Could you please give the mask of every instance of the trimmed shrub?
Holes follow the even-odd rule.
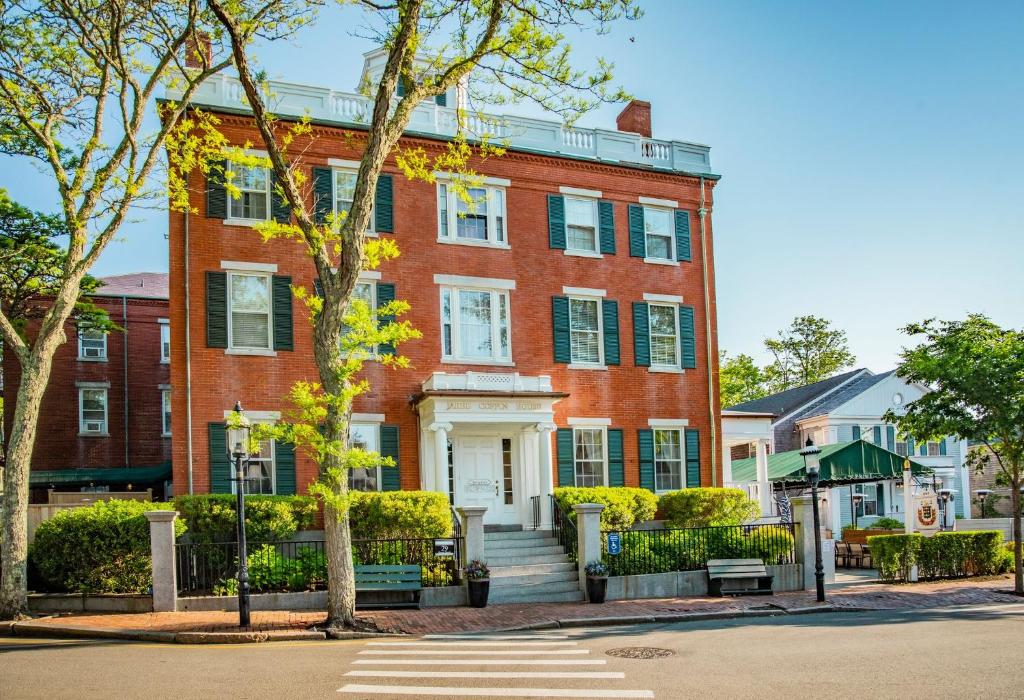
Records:
[[[929,538],[918,534],[873,536],[868,538],[872,559],[879,571],[880,578],[891,581],[906,580],[910,567],[917,563],[919,570],[919,577],[927,579],[989,575],[998,573],[1006,561],[1001,533],[997,531],[967,531],[963,532],[940,532]]]
[[[923,535],[917,533],[909,535],[905,534],[895,535],[879,535],[868,537],[867,542],[870,549],[872,562],[879,573],[879,578],[884,581],[903,581],[908,579],[910,570],[917,560],[917,554],[924,539]]]
[[[601,530],[628,530],[637,522],[649,521],[655,516],[658,506],[657,497],[647,489],[627,487],[561,487],[554,490],[554,495],[557,502],[574,522],[576,517],[571,506],[584,503],[597,503],[605,506],[601,514]]]
[[[659,501],[659,508],[665,516],[667,525],[674,528],[694,528],[742,524],[760,516],[760,508],[758,503],[752,500],[741,489],[725,488],[690,488],[664,494]]]
[[[452,532],[452,516],[448,499],[443,493],[420,491],[393,491],[389,492],[351,492],[350,526],[353,539],[433,538],[450,536]]]
[[[881,517],[876,520],[866,527],[866,529],[900,530],[904,530],[904,524],[898,520],[890,517]]]
[[[151,585],[150,527],[144,513],[153,510],[172,510],[171,504],[121,500],[99,501],[90,506],[66,510],[38,526],[29,554],[30,562],[44,588],[54,591],[81,593],[145,593]],[[186,524],[179,519],[175,523],[175,534],[180,535],[186,531]]]
[[[308,496],[249,495],[245,497],[246,530],[248,539],[254,542],[263,542],[287,540],[300,530],[311,529],[315,522],[318,508],[315,498]],[[174,499],[174,505],[187,525],[191,541],[201,543],[234,541],[236,537],[236,496],[229,494],[202,494],[204,495],[179,496]]]

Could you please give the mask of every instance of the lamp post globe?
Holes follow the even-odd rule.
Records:
[[[985,504],[987,498],[993,493],[991,489],[979,489],[974,492],[980,502],[981,518],[985,520],[986,514]]]
[[[815,550],[815,566],[816,598],[818,602],[825,602],[824,571],[822,556],[820,519],[817,489],[819,478],[821,449],[816,446],[811,438],[808,438],[804,447],[799,453],[804,459],[806,477],[811,489]]]
[[[244,499],[245,483],[244,464],[248,461],[251,430],[250,422],[243,412],[240,401],[236,401],[235,407],[229,416],[226,427],[226,444],[229,458],[233,458],[235,465],[236,509],[236,522],[239,569],[238,573],[239,625],[243,627],[250,625],[250,599],[245,522],[245,503]]]

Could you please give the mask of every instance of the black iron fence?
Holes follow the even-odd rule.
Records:
[[[571,561],[578,562],[578,530],[576,524],[569,515],[561,506],[553,495],[549,496],[552,516],[552,524],[553,536],[557,539]]]
[[[794,525],[790,523],[729,526],[698,528],[616,531],[604,536],[602,545],[607,548],[607,535],[617,534],[621,543],[620,554],[606,554],[605,558],[612,576],[616,576],[698,570],[705,568],[709,559],[757,558],[769,565],[795,563]]]
[[[247,560],[250,585],[253,592],[322,590],[327,587],[327,560],[324,540],[249,543]],[[353,564],[404,565],[421,565],[423,585],[428,587],[449,585],[461,580],[463,544],[461,534],[446,538],[407,538],[379,540],[353,540]],[[233,595],[237,593],[238,550],[236,542],[204,543],[178,542],[176,546],[176,561],[179,593],[193,595]]]

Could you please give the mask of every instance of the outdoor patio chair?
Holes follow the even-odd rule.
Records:
[[[835,564],[837,568],[848,568],[850,561],[850,551],[849,544],[842,541],[837,541],[835,549]]]

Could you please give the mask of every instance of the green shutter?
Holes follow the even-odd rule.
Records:
[[[939,451],[941,456],[947,456],[947,451],[946,438],[941,438],[939,441]]]
[[[678,261],[686,261],[688,262],[692,260],[691,245],[691,216],[689,211],[685,210],[675,210],[675,225],[676,257]]]
[[[272,280],[273,328],[273,345],[275,350],[294,350],[292,306],[291,277],[274,275]]]
[[[217,271],[207,271],[206,276],[206,331],[207,347],[216,348],[228,348],[227,310],[227,273]]]
[[[558,486],[575,486],[573,428],[559,428],[556,433],[556,449],[558,480]]]
[[[563,196],[548,194],[548,201],[549,246],[553,249],[566,249],[565,208],[564,200]]]
[[[877,508],[877,515],[882,516],[886,516],[885,505],[885,489],[883,483],[878,483],[876,492]]]
[[[208,439],[210,470],[210,493],[231,493],[231,487],[232,469],[231,460],[227,452],[225,423],[211,422],[208,426]]]
[[[874,444],[878,446],[882,446],[882,437],[881,426],[874,426],[872,431]]]
[[[651,363],[650,348],[648,306],[646,302],[633,302],[633,321],[635,365],[649,367]]]
[[[615,487],[621,487],[625,485],[624,478],[623,431],[620,429],[607,429],[608,455],[608,467],[609,477],[608,486]]]
[[[604,340],[604,360],[606,365],[620,365],[620,347],[618,313],[618,303],[614,300],[603,299],[601,304]]]
[[[216,159],[210,161],[206,182],[206,218],[212,218],[227,219],[227,193],[224,184],[223,171],[226,166],[226,159]]]
[[[614,210],[614,204],[610,201],[602,200],[598,202],[598,212],[600,236],[600,252],[604,254],[615,254],[616,250],[615,235]]]
[[[329,214],[333,213],[333,171],[329,168],[316,168],[312,168],[313,189],[313,207],[314,219],[317,224],[325,223]]]
[[[852,439],[855,441],[861,439],[861,428],[858,426],[853,426],[852,431]]]
[[[282,192],[279,192],[279,180],[275,172],[271,169],[271,199],[272,217],[277,223],[288,224],[291,219],[291,209],[287,199]]]
[[[395,425],[380,425],[380,453],[382,457],[391,457],[395,463],[394,467],[381,466],[381,491],[396,491],[401,489],[400,476],[399,433],[399,427]]]
[[[393,176],[385,174],[381,174],[378,179],[376,187],[374,218],[375,222],[374,228],[377,233],[394,233],[393,200]]]
[[[391,283],[377,283],[376,288],[378,309],[395,300],[395,285]],[[381,343],[378,347],[378,353],[382,355],[394,355],[396,351],[394,345],[389,343]],[[394,322],[395,317],[391,315],[378,315],[378,325],[381,326]]]
[[[887,449],[891,452],[895,452],[895,430],[894,426],[886,426],[886,433]]]
[[[552,312],[554,359],[555,363],[563,363],[567,364],[571,362],[570,324],[569,319],[569,301],[567,297],[555,295],[552,299]]]
[[[695,488],[701,486],[701,479],[700,468],[701,464],[699,430],[695,429],[685,429],[686,476],[686,488]]]
[[[693,369],[697,367],[696,356],[696,347],[694,321],[694,307],[682,305],[679,308],[680,341],[681,351],[681,366],[685,369]]]
[[[435,98],[435,103],[439,106],[443,107],[447,106],[447,97],[446,93],[439,93]]]
[[[405,95],[405,91],[404,84],[400,76],[396,86],[396,96],[400,98]]]
[[[274,450],[276,478],[275,493],[279,495],[296,495],[296,467],[295,448],[293,444],[280,440],[275,440]]]
[[[907,456],[914,456],[915,442],[913,438],[907,435]]]
[[[629,234],[629,244],[630,256],[637,257],[646,257],[646,243],[644,225],[644,214],[642,206],[630,204],[628,208]]]
[[[314,280],[313,284],[314,292],[315,296],[319,298],[324,298],[324,291],[322,283],[319,277]]]
[[[639,470],[639,480],[641,488],[645,488],[653,492],[655,490],[654,453],[654,447],[653,430],[649,429],[639,429],[638,434]]]
[[[920,456],[927,456],[927,441],[923,441],[919,447],[919,452]]]

